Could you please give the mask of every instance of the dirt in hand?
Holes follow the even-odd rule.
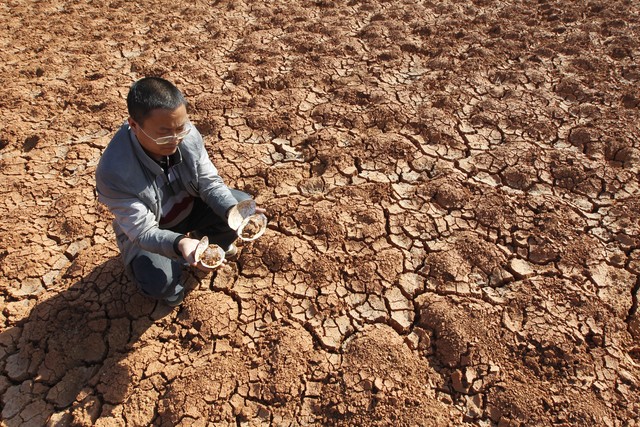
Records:
[[[631,2],[494,1],[321,1],[111,2],[15,0],[0,9],[1,76],[0,189],[0,417],[3,425],[157,426],[218,425],[320,425],[637,426],[640,409],[640,318],[637,293],[640,286],[640,122],[639,11]],[[251,194],[267,212],[269,228],[257,241],[239,243],[239,256],[211,274],[185,269],[187,292],[182,306],[172,309],[143,297],[126,276],[111,227],[112,215],[96,201],[94,171],[102,151],[126,116],[125,96],[132,81],[151,74],[173,80],[190,101],[190,119],[201,132],[211,158],[228,185]]]
[[[220,253],[219,246],[215,245],[209,245],[204,251],[200,257],[200,261],[203,265],[213,267],[211,266],[216,266],[221,262],[223,258]]]
[[[242,227],[240,234],[240,238],[246,240],[253,240],[258,237],[265,231],[266,223],[265,218],[262,214],[250,216],[247,222],[244,227]]]

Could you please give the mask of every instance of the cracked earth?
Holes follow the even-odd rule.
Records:
[[[639,9],[637,1],[366,1],[192,1],[98,2],[90,0],[33,2],[10,0],[1,6],[0,215],[0,401],[3,426],[197,426],[320,425],[639,426],[640,320],[637,297],[640,282]],[[250,193],[266,208],[270,227],[259,240],[242,246],[239,258],[211,275],[187,270],[189,292],[182,306],[173,310],[141,297],[123,273],[106,209],[95,201],[94,170],[102,151],[127,114],[124,99],[131,83],[144,75],[159,75],[174,81],[190,99],[190,115],[227,184]]]

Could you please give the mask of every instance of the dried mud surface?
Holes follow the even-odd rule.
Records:
[[[51,1],[8,0],[0,6],[0,106],[0,217],[0,394],[2,425],[194,426],[213,425],[495,425],[636,426],[640,410],[640,317],[637,308],[640,268],[639,128],[639,4],[635,1],[305,1]],[[124,276],[110,226],[111,215],[96,202],[93,173],[100,154],[126,115],[124,99],[132,81],[145,75],[161,75],[177,83],[191,100],[191,116],[228,185],[250,192],[268,212],[270,227],[259,240],[242,246],[238,259],[212,275],[187,272],[189,290],[182,307],[172,310],[141,297]]]

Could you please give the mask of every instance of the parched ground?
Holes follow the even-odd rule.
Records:
[[[640,4],[636,1],[488,0],[178,1],[9,0],[0,5],[0,308],[0,418],[4,426],[147,426],[263,425],[410,426],[480,425],[636,426],[640,424],[640,318],[637,295],[640,284],[640,47]],[[131,82],[146,75],[160,75],[177,83],[190,99],[190,117],[204,135],[207,148],[228,184],[253,194],[269,214],[269,229],[258,241],[242,246],[239,258],[211,275],[187,271],[189,292],[182,307],[172,310],[139,295],[123,273],[106,209],[95,201],[94,168],[113,131],[126,119],[124,98]]]

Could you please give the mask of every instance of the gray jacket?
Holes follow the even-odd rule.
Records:
[[[141,250],[157,253],[174,259],[178,258],[173,247],[173,242],[180,234],[167,229],[158,228],[161,212],[161,202],[155,178],[164,173],[161,167],[146,154],[126,122],[117,132],[103,153],[96,170],[96,184],[99,201],[105,204],[115,216],[113,224],[118,246],[127,266]],[[212,163],[204,147],[200,133],[194,128],[180,144],[177,152],[179,159],[175,169],[176,175],[190,194],[203,200],[220,218],[226,218],[226,212],[238,203],[235,199]]]

